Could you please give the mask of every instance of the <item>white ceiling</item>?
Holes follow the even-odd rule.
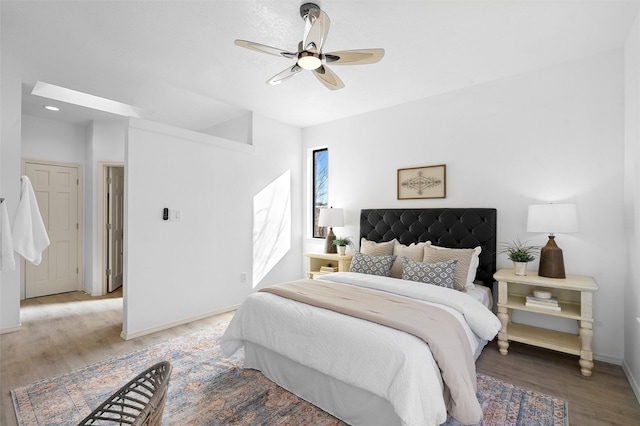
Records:
[[[142,117],[198,131],[250,111],[302,128],[536,69],[622,46],[639,8],[640,0],[488,1],[375,1],[321,0],[317,2],[332,20],[324,51],[383,47],[387,52],[379,64],[331,67],[347,85],[343,90],[329,91],[307,71],[273,87],[264,82],[290,65],[292,61],[234,46],[233,39],[240,38],[295,51],[305,26],[299,14],[300,0],[119,1],[1,1],[2,69],[22,74],[24,94],[23,113],[49,117],[55,116],[41,107],[46,103],[60,105],[63,110],[54,117],[76,123],[92,119],[108,119],[112,116],[29,95],[38,80],[133,105],[146,111]]]

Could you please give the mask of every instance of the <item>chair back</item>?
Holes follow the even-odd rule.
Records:
[[[78,424],[78,426],[91,425],[122,425],[145,426],[160,426],[167,396],[169,380],[172,369],[171,365],[167,360],[156,364],[144,371],[123,386]]]

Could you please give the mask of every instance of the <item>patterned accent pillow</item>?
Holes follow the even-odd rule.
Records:
[[[452,289],[454,288],[454,276],[457,260],[456,258],[445,262],[431,263],[426,263],[418,262],[404,257],[402,258],[403,270],[402,279],[417,282],[422,282]]]
[[[374,256],[354,251],[349,271],[366,274],[382,276],[389,276],[391,267],[396,256]]]
[[[394,240],[395,242],[393,250],[393,255],[397,256],[391,268],[391,277],[402,279],[403,268],[402,257],[406,257],[412,260],[421,262],[424,257],[424,247],[432,244],[430,241],[418,243],[413,243],[407,246],[400,243],[396,240]]]
[[[364,254],[375,256],[389,256],[393,255],[394,245],[396,240],[395,239],[391,241],[378,243],[373,241],[370,241],[364,238],[361,238],[360,248],[360,252]]]
[[[454,289],[463,291],[466,288],[473,288],[473,281],[474,281],[479,261],[480,247],[473,249],[456,249],[434,246],[425,247],[423,262],[430,263],[444,262],[453,259],[458,260],[454,277]]]

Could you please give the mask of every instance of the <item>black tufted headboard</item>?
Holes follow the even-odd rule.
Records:
[[[418,242],[430,241],[435,245],[451,248],[474,248],[478,246],[482,248],[476,279],[491,287],[493,283],[493,275],[496,270],[496,233],[497,213],[496,209],[488,208],[435,208],[431,209],[361,209],[360,230],[360,237],[371,241],[382,242],[396,239],[401,243],[407,245]]]

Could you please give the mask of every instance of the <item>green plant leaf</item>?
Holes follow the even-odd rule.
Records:
[[[499,254],[506,254],[509,259],[516,262],[529,262],[535,260],[535,255],[540,252],[540,247],[536,246],[528,245],[528,241],[521,242],[518,236],[516,239],[510,243],[501,243],[500,248]]]

